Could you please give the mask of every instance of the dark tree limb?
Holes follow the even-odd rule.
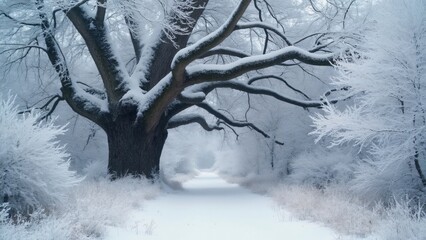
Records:
[[[211,49],[218,45],[226,39],[233,31],[238,22],[244,13],[249,4],[250,4],[251,0],[241,0],[239,4],[230,17],[220,28],[198,41],[192,45],[185,48],[176,53],[172,63],[172,69],[173,77],[177,80],[183,81],[185,69],[190,63],[199,58],[206,52]]]
[[[208,104],[204,102],[196,105],[197,106],[205,110],[209,113],[233,127],[247,127],[257,132],[266,138],[271,138],[268,134],[252,123],[244,121],[241,121],[233,120],[227,117],[212,107]],[[275,139],[275,143],[280,145],[284,145],[284,143],[276,140]]]
[[[95,15],[96,22],[98,26],[103,26],[105,18],[106,12],[106,4],[107,0],[97,0],[97,8],[96,17]]]
[[[39,26],[40,28],[41,24],[39,23],[32,23],[21,21],[17,19],[14,18],[8,14],[0,10],[0,16],[2,16],[2,15],[11,20],[21,25],[30,26]]]
[[[273,32],[283,39],[288,46],[292,46],[293,45],[284,34],[274,27],[269,24],[262,22],[250,22],[248,23],[240,23],[236,25],[235,30],[247,29],[252,28],[260,28],[265,30],[266,31],[268,30]],[[265,50],[264,53],[266,53]]]
[[[35,109],[43,110],[44,111],[48,111],[40,117],[39,116],[38,121],[41,121],[46,119],[51,116],[51,115],[55,110],[59,102],[65,100],[63,97],[58,94],[54,95],[55,96],[50,97],[48,101],[40,107],[36,107]],[[33,109],[34,108],[30,107],[25,110],[21,111],[18,112],[18,114],[30,113]],[[50,108],[49,105],[53,102],[52,106]]]
[[[128,73],[121,70],[120,63],[116,55],[111,51],[112,47],[107,39],[109,39],[107,30],[102,26],[97,26],[95,19],[91,19],[90,14],[87,14],[85,9],[81,5],[77,5],[66,11],[66,14],[77,30],[83,38],[90,53],[95,63],[103,81],[104,86],[106,90],[109,102],[111,106],[115,106],[124,94],[128,86],[125,77]]]
[[[144,114],[144,122],[145,128],[148,132],[156,126],[161,118],[163,113],[167,110],[168,106],[180,93],[184,88],[184,83],[187,78],[185,67],[193,61],[197,59],[203,54],[223,41],[232,33],[233,29],[247,8],[251,0],[242,0],[227,21],[218,29],[190,46],[180,50],[176,53],[171,63],[171,72],[161,79],[149,92],[149,94],[154,97],[150,103],[150,107]],[[151,85],[154,82],[150,82]]]
[[[351,7],[356,0],[352,0],[349,4],[345,11],[343,18],[342,25],[343,25],[343,29],[345,29],[345,26],[347,15],[348,14]]]
[[[136,72],[147,67],[145,66],[150,66],[148,71],[146,71],[144,78],[149,82],[144,86],[144,90],[149,90],[152,88],[171,71],[171,64],[178,51],[186,47],[191,33],[196,23],[202,14],[209,0],[193,0],[194,6],[179,10],[186,12],[191,19],[193,19],[194,24],[190,24],[178,17],[173,16],[177,13],[169,12],[170,18],[174,20],[173,24],[180,26],[182,29],[186,29],[186,33],[174,34],[174,39],[169,39],[166,34],[167,30],[166,28],[162,29],[160,37],[156,41],[155,46],[147,46],[151,52],[145,55],[145,49],[140,53],[142,58],[147,57],[146,61],[142,61],[142,65],[138,65]],[[131,19],[128,19],[132,25],[137,23]],[[140,43],[135,42],[134,45],[140,45]],[[152,71],[151,69],[156,69]]]
[[[140,63],[139,62],[141,58],[143,45],[140,39],[140,37],[138,37],[138,24],[134,21],[132,16],[125,16],[125,21],[127,25],[129,32],[131,40],[135,54],[136,59],[136,63]]]
[[[200,56],[200,58],[204,58],[209,57],[215,55],[225,55],[232,56],[240,58],[248,57],[249,55],[244,52],[238,50],[234,48],[222,47],[216,47],[206,52]]]
[[[33,45],[15,44],[0,44],[2,46],[8,45],[12,46],[16,46],[18,47],[6,49],[2,51],[0,51],[0,54],[3,54],[7,52],[15,52],[21,50],[26,49],[30,50],[34,48],[34,49],[38,49],[44,51],[46,53],[47,53],[47,49],[38,45]]]
[[[188,77],[185,85],[187,86],[199,83],[211,81],[217,81],[219,80],[224,81],[232,79],[250,71],[262,69],[285,62],[289,60],[297,60],[307,64],[321,66],[330,66],[336,56],[335,54],[314,54],[300,48],[291,46],[262,55],[252,56],[237,60],[231,63],[218,66],[219,65],[208,65],[206,64],[201,66],[197,65],[187,67],[187,73]]]
[[[300,94],[306,98],[307,100],[311,100],[311,98],[301,91],[292,86],[283,78],[279,76],[273,75],[262,75],[260,76],[254,77],[248,80],[247,83],[248,84],[250,85],[255,82],[260,80],[272,78],[278,80],[282,82],[288,87],[294,91]]]
[[[266,53],[269,41],[269,34],[267,29],[265,28],[263,28],[265,35],[265,40],[263,50],[263,54],[265,54]],[[260,7],[258,5],[257,0],[254,0],[254,5],[256,9],[258,12],[258,16],[260,21],[263,22],[262,11]]]
[[[104,127],[106,119],[109,119],[109,112],[101,107],[102,102],[99,98],[97,103],[94,102],[94,97],[83,91],[79,91],[77,86],[72,80],[64,57],[50,28],[49,22],[46,14],[44,11],[44,4],[43,0],[36,0],[36,4],[41,22],[41,27],[43,31],[43,36],[45,41],[48,58],[58,74],[62,86],[61,90],[63,94],[62,96],[73,110],[77,113],[85,117],[98,124],[99,126]]]
[[[198,114],[187,114],[183,115],[177,115],[170,119],[168,123],[167,128],[170,129],[176,128],[181,126],[190,124],[195,123],[199,124],[204,130],[209,131],[218,130],[222,130],[224,129],[218,125],[220,124],[213,125],[209,124],[204,117]]]
[[[236,81],[227,81],[225,82],[215,82],[210,85],[206,85],[203,89],[205,93],[217,88],[224,88],[233,89],[252,94],[269,96],[274,98],[280,101],[304,108],[321,108],[326,102],[320,101],[314,101],[310,100],[306,101],[296,99],[288,97],[278,93],[271,89],[255,86],[249,85],[245,83]]]

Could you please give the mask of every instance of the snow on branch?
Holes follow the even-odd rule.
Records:
[[[242,58],[250,56],[248,54],[244,52],[233,48],[225,47],[216,47],[206,52],[200,56],[200,58],[204,58],[209,57],[215,55],[225,55],[237,57]]]
[[[199,124],[204,130],[208,131],[219,130],[223,130],[223,128],[219,126],[218,125],[218,124],[214,125],[207,123],[206,119],[202,116],[198,114],[187,114],[183,115],[177,115],[172,118],[169,120],[167,128],[170,129],[176,128],[181,126],[190,124],[195,123]]]
[[[262,130],[254,124],[249,122],[243,121],[234,120],[227,117],[223,114],[205,102],[201,102],[203,103],[199,103],[195,106],[197,106],[205,110],[209,113],[221,120],[223,121],[230,126],[235,127],[247,127],[257,132],[266,138],[270,138],[270,137],[266,132]],[[284,143],[280,141],[276,140],[274,140],[275,143],[280,145],[284,145]]]
[[[108,97],[108,101],[113,105],[117,103],[127,90],[139,88],[139,82],[129,76],[128,72],[114,45],[111,42],[108,29],[103,23],[99,25],[93,15],[91,17],[89,6],[82,5],[78,7],[74,7],[66,12],[67,16],[84,40],[91,56],[94,61],[103,81]]]
[[[41,22],[41,27],[43,31],[43,36],[45,40],[47,54],[49,59],[59,76],[62,86],[61,90],[64,98],[74,111],[91,120],[101,125],[102,125],[100,119],[109,115],[106,101],[98,98],[82,90],[71,78],[66,62],[66,60],[51,30],[48,18],[44,11],[44,4],[42,0],[37,0],[36,4],[39,11],[39,15]]]
[[[245,11],[251,1],[252,0],[241,0],[238,6],[231,15],[229,19],[219,28],[213,32],[204,37],[195,43],[179,51],[175,56],[172,62],[173,76],[179,76],[184,73],[184,68],[190,63],[198,58],[206,52],[219,44],[229,36],[233,31],[235,26]]]
[[[306,98],[307,100],[311,100],[311,98],[301,91],[302,90],[297,89],[289,84],[284,78],[279,76],[273,75],[260,75],[262,76],[257,76],[252,78],[247,81],[247,84],[251,85],[253,83],[260,80],[267,79],[271,78],[274,79],[278,80],[282,82],[288,87],[292,90],[300,94]],[[326,95],[327,96],[330,94]]]
[[[262,55],[252,56],[237,60],[231,63],[221,65],[211,64],[206,64],[190,66],[186,69],[188,75],[186,85],[190,85],[203,82],[223,80],[223,81],[232,79],[250,71],[265,68],[282,63],[289,60],[298,60],[306,64],[322,66],[330,66],[336,56],[336,53],[326,54],[316,54],[294,46],[291,46]]]

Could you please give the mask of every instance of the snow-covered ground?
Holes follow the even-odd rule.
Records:
[[[107,232],[106,239],[111,240],[124,239],[128,240],[139,239],[184,240],[235,239],[253,240],[266,239],[270,240],[279,239],[292,239],[305,240],[319,239],[323,240],[346,239],[353,239],[339,234],[330,229],[315,223],[294,219],[289,213],[277,207],[270,198],[252,193],[236,184],[229,184],[214,173],[202,172],[198,177],[184,184],[184,189],[177,191],[167,191],[154,200],[146,202],[143,210],[133,213],[124,228],[110,227]]]

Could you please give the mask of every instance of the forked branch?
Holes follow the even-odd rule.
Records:
[[[223,121],[227,124],[233,127],[247,127],[257,132],[266,138],[270,138],[270,136],[269,135],[254,124],[249,122],[243,121],[234,120],[227,117],[223,114],[208,104],[204,102],[197,104],[197,106],[201,108],[202,108],[214,116]],[[280,145],[284,145],[284,143],[280,141],[276,140],[275,139],[275,143]]]
[[[219,130],[223,130],[224,129],[217,124],[213,125],[208,123],[204,117],[198,114],[186,114],[184,115],[177,115],[172,118],[169,120],[167,128],[170,129],[176,128],[181,126],[190,124],[195,123],[199,124],[204,130],[209,131]]]

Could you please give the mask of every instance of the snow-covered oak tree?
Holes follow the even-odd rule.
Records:
[[[325,136],[333,137],[332,146],[353,142],[369,152],[370,158],[361,170],[358,180],[364,191],[379,192],[387,191],[386,195],[392,195],[392,188],[406,189],[417,189],[426,187],[426,153],[425,149],[426,135],[426,117],[425,113],[426,95],[426,1],[421,0],[385,1],[377,8],[376,20],[377,24],[368,31],[362,44],[354,50],[352,59],[343,60],[338,62],[339,76],[334,79],[334,84],[339,88],[348,88],[344,93],[347,96],[352,96],[353,104],[342,111],[335,106],[326,106],[324,114],[313,117],[316,129],[313,133],[321,138]],[[381,187],[373,187],[377,182]]]
[[[249,122],[235,120],[215,108],[205,97],[218,88],[229,88],[253,94],[266,95],[291,104],[305,108],[321,106],[323,102],[290,97],[256,84],[272,77],[253,74],[258,70],[274,66],[282,68],[304,64],[316,66],[329,66],[336,54],[327,50],[344,36],[325,32],[307,33],[306,37],[294,39],[287,37],[281,19],[274,14],[273,7],[266,1],[253,1],[247,0],[235,1],[179,0],[138,1],[134,0],[98,0],[64,1],[42,0],[20,1],[2,1],[0,15],[11,27],[2,30],[8,38],[2,40],[6,49],[2,51],[9,64],[34,53],[47,56],[61,83],[61,93],[48,103],[55,103],[64,99],[74,111],[100,126],[107,134],[109,149],[108,171],[118,177],[129,173],[150,176],[158,171],[161,152],[167,137],[167,130],[187,124],[197,123],[207,130],[221,130],[223,125],[235,127],[248,127],[269,138],[264,131]],[[219,119],[216,124],[208,123],[202,114],[185,114],[186,109],[199,108]],[[248,33],[234,49],[221,45],[238,32]],[[83,74],[81,61],[97,70],[95,74]],[[226,4],[220,12],[208,6],[217,4]],[[311,48],[304,48],[307,39],[317,40]],[[348,8],[342,10],[345,19],[347,11],[354,1],[338,1],[350,3]],[[224,60],[206,64],[207,59]],[[217,12],[217,16],[213,17],[207,12]],[[268,15],[273,21],[262,21]],[[246,78],[248,73],[253,73],[250,78]],[[251,48],[243,48],[251,43]],[[293,20],[291,24],[298,24]]]

